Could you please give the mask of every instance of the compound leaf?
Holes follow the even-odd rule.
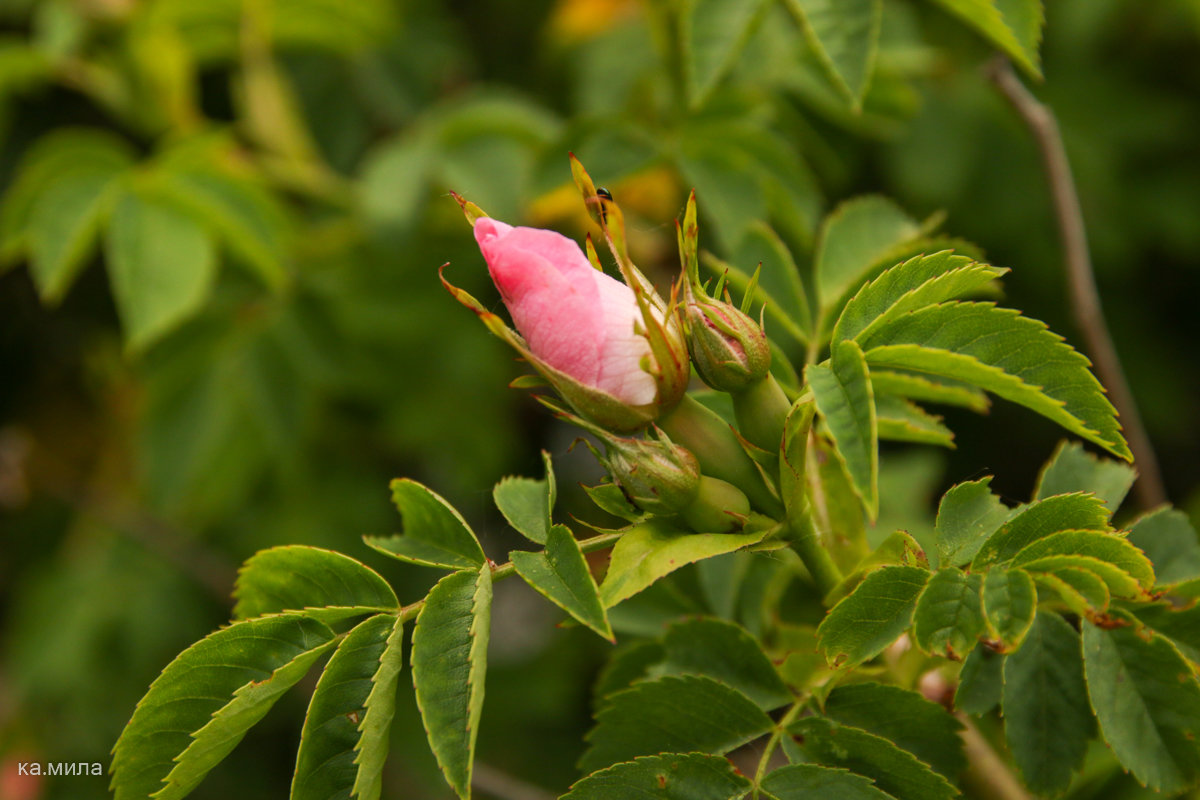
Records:
[[[879,327],[860,341],[870,366],[912,370],[964,381],[1040,413],[1068,430],[1127,460],[1132,458],[1116,418],[1116,412],[1089,368],[1090,362],[1039,321],[1022,316],[1016,311],[984,302],[948,302],[909,312]]]

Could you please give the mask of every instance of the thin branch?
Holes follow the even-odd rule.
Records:
[[[972,789],[974,795],[987,800],[1032,800],[1032,796],[1025,790],[1012,771],[966,714],[960,712],[955,715],[964,726],[961,736],[964,742],[968,765],[964,778],[964,784]]]
[[[987,75],[1017,112],[1034,136],[1041,155],[1062,245],[1072,311],[1101,381],[1108,390],[1121,419],[1139,474],[1135,489],[1139,503],[1146,509],[1168,502],[1158,462],[1140,417],[1105,320],[1090,258],[1083,215],[1059,128],[1052,110],[1033,96],[1017,76],[1006,57],[998,55],[987,66]]]

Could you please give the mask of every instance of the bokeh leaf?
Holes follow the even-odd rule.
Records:
[[[855,109],[859,108],[870,82],[877,50],[882,16],[882,0],[788,0],[786,5],[801,25],[809,42],[829,74],[833,84],[850,102]]]
[[[215,280],[216,270],[215,242],[205,228],[171,204],[153,196],[133,190],[125,192],[116,203],[107,227],[106,251],[110,282],[128,346],[135,350],[144,349],[198,311],[208,297]]]

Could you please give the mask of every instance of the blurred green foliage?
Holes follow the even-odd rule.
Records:
[[[1040,64],[1025,34],[970,30],[933,3],[887,0],[879,6],[879,49],[865,65],[825,47],[809,2],[570,0],[0,0],[0,508],[4,551],[0,564],[0,769],[22,760],[102,761],[147,684],[177,651],[228,617],[234,565],[258,549],[280,543],[317,543],[366,557],[357,537],[395,528],[386,481],[403,474],[437,487],[502,551],[501,521],[485,512],[488,488],[503,473],[539,474],[539,446],[561,456],[572,436],[505,386],[519,368],[438,285],[436,268],[448,260],[455,283],[494,299],[468,230],[446,193],[453,188],[497,217],[582,234],[585,222],[566,164],[572,150],[627,209],[634,258],[662,281],[678,269],[670,221],[694,186],[704,219],[702,246],[737,264],[766,221],[807,268],[817,221],[836,201],[861,192],[886,192],[918,220],[945,210],[948,229],[979,243],[995,264],[1014,267],[1007,303],[1071,332],[1053,220],[1033,143],[981,74],[992,37],[1033,74]],[[1049,0],[1039,93],[1059,114],[1082,197],[1109,320],[1176,502],[1200,510],[1200,416],[1193,299],[1200,291],[1200,5],[1196,0]],[[571,782],[588,716],[589,686],[605,649],[579,630],[550,630],[552,614],[519,585],[498,587],[480,761],[557,791]],[[888,490],[874,541],[899,525],[925,538],[938,488],[994,470],[999,493],[1024,498],[1058,435],[1053,426],[1000,403],[987,417],[949,412],[960,448],[948,459],[898,450],[883,462]],[[304,698],[290,695],[194,796],[264,797],[288,780]],[[400,708],[386,787],[392,797],[445,797],[416,714]],[[684,588],[712,587],[714,566],[684,572],[637,600],[668,615],[687,609]],[[72,777],[41,785],[39,798],[106,797],[104,780]],[[417,598],[433,577],[374,560]],[[565,495],[595,467],[578,454],[561,461]],[[1117,777],[1096,790],[1114,798],[1129,788]]]

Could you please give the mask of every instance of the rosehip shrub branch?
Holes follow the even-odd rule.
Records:
[[[970,247],[913,223],[886,237],[878,220],[907,217],[881,197],[850,200],[824,220],[810,269],[798,271],[782,242],[770,241],[762,264],[726,264],[701,251],[696,197],[690,197],[678,225],[680,274],[668,292],[659,293],[630,258],[621,206],[571,157],[574,179],[620,281],[608,274],[589,234],[583,247],[557,232],[510,226],[456,194],[514,328],[444,276],[444,286],[525,360],[552,393],[538,398],[550,412],[581,429],[608,477],[587,494],[615,523],[593,528],[559,512],[552,459],[541,478],[507,478],[494,487],[495,505],[530,545],[496,565],[462,516],[433,490],[405,478],[391,483],[403,533],[364,540],[376,553],[445,573],[427,596],[404,603],[378,573],[350,556],[310,547],[276,547],[253,555],[238,574],[233,622],[179,654],[141,700],[113,753],[113,786],[118,798],[178,798],[188,794],[285,692],[325,658],[301,734],[291,798],[379,797],[399,681],[411,678],[430,747],[452,791],[468,798],[485,689],[493,581],[517,575],[573,620],[616,645],[596,688],[596,714],[573,786],[560,787],[571,800],[865,798],[928,800],[997,793],[1054,796],[1086,786],[1089,777],[1124,770],[1153,793],[1180,794],[1200,781],[1200,545],[1185,515],[1166,507],[1117,525],[1116,514],[1136,475],[1116,414],[1086,359],[1042,323],[996,304],[1005,269],[981,263]],[[1023,406],[1118,459],[1101,458],[1067,440],[1049,457],[1030,500],[1010,506],[990,490],[991,477],[972,476],[944,493],[930,529],[895,530],[877,521],[894,498],[881,489],[881,441],[954,447],[954,436],[929,404],[987,411],[992,396]],[[610,550],[605,564],[584,555]]]

